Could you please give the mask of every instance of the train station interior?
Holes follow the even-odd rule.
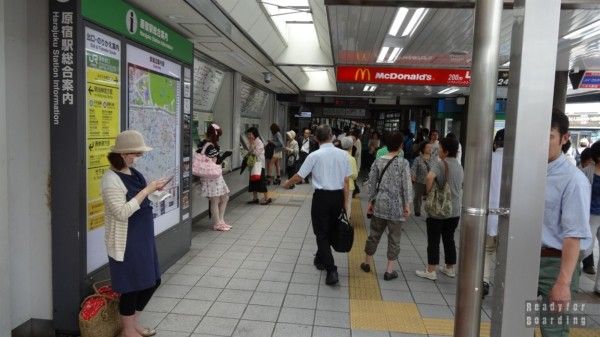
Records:
[[[539,308],[538,283],[548,209],[559,207],[561,221],[571,221],[560,204],[543,204],[549,191],[545,172],[551,172],[548,133],[554,111],[562,111],[569,120],[568,141],[560,155],[583,167],[582,151],[600,141],[600,0],[0,0],[0,337],[126,336],[119,298],[101,292],[114,275],[119,238],[108,224],[132,221],[111,214],[106,193],[106,172],[116,171],[112,158],[124,130],[137,130],[147,145],[119,153],[138,156],[134,172],[141,172],[144,187],[160,180],[165,184],[134,204],[151,213],[150,233],[161,284],[142,311],[136,308],[136,318],[146,330],[130,336],[203,337],[440,337],[600,336],[600,229],[590,224],[591,246],[581,250],[573,276],[569,333],[541,333]],[[435,281],[416,274],[428,265],[428,215],[410,203],[410,215],[402,221],[398,255],[392,264],[397,277],[388,280],[388,232],[382,236],[369,273],[364,271],[365,243],[372,230],[370,169],[387,137],[403,133],[401,156],[411,165],[435,129],[440,139],[452,138],[459,145],[458,164],[463,174],[460,221],[454,235],[459,259],[454,272],[438,271]],[[346,211],[355,236],[350,252],[333,252],[339,283],[329,284],[329,269],[317,264],[317,244],[313,230],[315,177],[288,190],[283,184],[301,167],[295,158],[291,166],[287,153],[256,173],[247,158],[255,151],[254,129],[266,145],[275,137],[274,124],[284,145],[297,141],[296,156],[312,143],[319,126],[326,124],[343,147],[344,139],[353,138],[357,193]],[[205,141],[218,130],[218,165],[229,199],[222,222],[216,222],[204,180],[195,174],[197,157],[208,153]],[[498,246],[484,294],[483,278],[487,218],[498,218]],[[504,151],[498,206],[489,197],[495,136],[501,129]],[[600,163],[595,162],[596,172],[586,186],[592,190],[591,209],[600,190]],[[252,204],[256,174],[267,187],[268,196]],[[128,205],[138,198],[123,183]],[[101,331],[115,323],[119,331]],[[579,263],[591,253],[591,263]]]

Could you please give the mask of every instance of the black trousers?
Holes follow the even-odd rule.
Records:
[[[456,217],[444,219],[436,219],[427,217],[426,221],[427,229],[427,241],[428,265],[438,265],[440,257],[440,250],[439,246],[441,237],[444,246],[445,264],[452,265],[456,264],[457,257],[454,236],[455,231],[459,223],[459,217]]]
[[[313,230],[315,235],[318,248],[317,253],[316,260],[324,265],[327,271],[332,271],[337,270],[332,253],[330,245],[330,237],[331,231],[340,214],[344,204],[344,195],[343,190],[328,191],[322,190],[316,190],[313,195],[311,210],[311,215]]]
[[[134,315],[136,311],[143,311],[146,306],[157,288],[160,286],[161,281],[159,279],[155,286],[144,290],[131,292],[127,293],[121,294],[119,304],[119,311],[120,315],[125,316],[129,316]]]
[[[583,265],[584,269],[586,267],[594,267],[594,262],[593,251],[590,255],[582,260]]]
[[[308,153],[301,151],[299,153],[299,158],[298,162],[296,166],[296,172],[298,171],[308,156]],[[309,174],[306,178],[305,176],[304,182],[307,183],[309,182],[309,178],[311,175]]]

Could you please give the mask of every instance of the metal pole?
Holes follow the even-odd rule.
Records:
[[[533,328],[526,325],[527,319],[526,300],[536,300],[540,258],[541,232],[543,219],[547,164],[547,155],[557,52],[557,42],[560,17],[561,0],[517,0],[514,5],[511,50],[510,77],[504,145],[500,208],[510,207],[510,216],[499,216],[497,261],[493,289],[493,307],[491,331],[491,337],[533,336]],[[537,151],[531,151],[531,144],[535,144]]]
[[[479,337],[480,321],[485,238],[489,192],[489,181],[491,166],[491,159],[497,85],[499,42],[503,4],[503,0],[477,0],[475,6],[475,18],[471,92],[468,111],[466,157],[463,204],[460,240],[460,255],[458,275],[454,336],[467,337]]]

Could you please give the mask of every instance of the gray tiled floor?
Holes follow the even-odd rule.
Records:
[[[316,246],[310,222],[311,188],[304,184],[291,191],[278,190],[282,194],[269,206],[246,205],[247,195],[230,201],[226,218],[234,228],[228,233],[213,232],[208,219],[202,219],[194,224],[191,250],[163,274],[163,282],[141,317],[142,324],[159,329],[158,336],[187,337],[231,336],[258,337],[400,337],[423,336],[399,333],[350,329],[348,277],[348,260],[345,254],[334,254],[340,277],[340,285],[333,287],[324,285],[324,273],[316,270],[312,264]],[[414,273],[415,269],[422,268],[426,260],[426,232],[423,218],[411,218],[403,228],[398,269],[400,278],[389,282],[383,281],[381,271],[385,269],[387,239],[384,234],[375,258],[382,298],[387,301],[416,303],[422,317],[453,319],[456,294],[456,280],[439,273],[437,282],[418,278]],[[600,301],[589,294],[592,279],[585,275],[582,279],[582,293],[577,294],[578,299],[594,303],[588,309],[599,313],[590,317],[590,325],[600,326]],[[482,320],[488,321],[491,313],[490,299],[486,298],[483,303]],[[362,247],[362,241],[354,244]]]

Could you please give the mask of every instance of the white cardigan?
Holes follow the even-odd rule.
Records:
[[[105,210],[105,242],[108,254],[112,258],[117,261],[123,261],[126,247],[128,223],[128,218],[140,208],[137,199],[133,198],[128,202],[126,200],[127,189],[119,176],[111,168],[105,172],[102,178],[102,194]]]

